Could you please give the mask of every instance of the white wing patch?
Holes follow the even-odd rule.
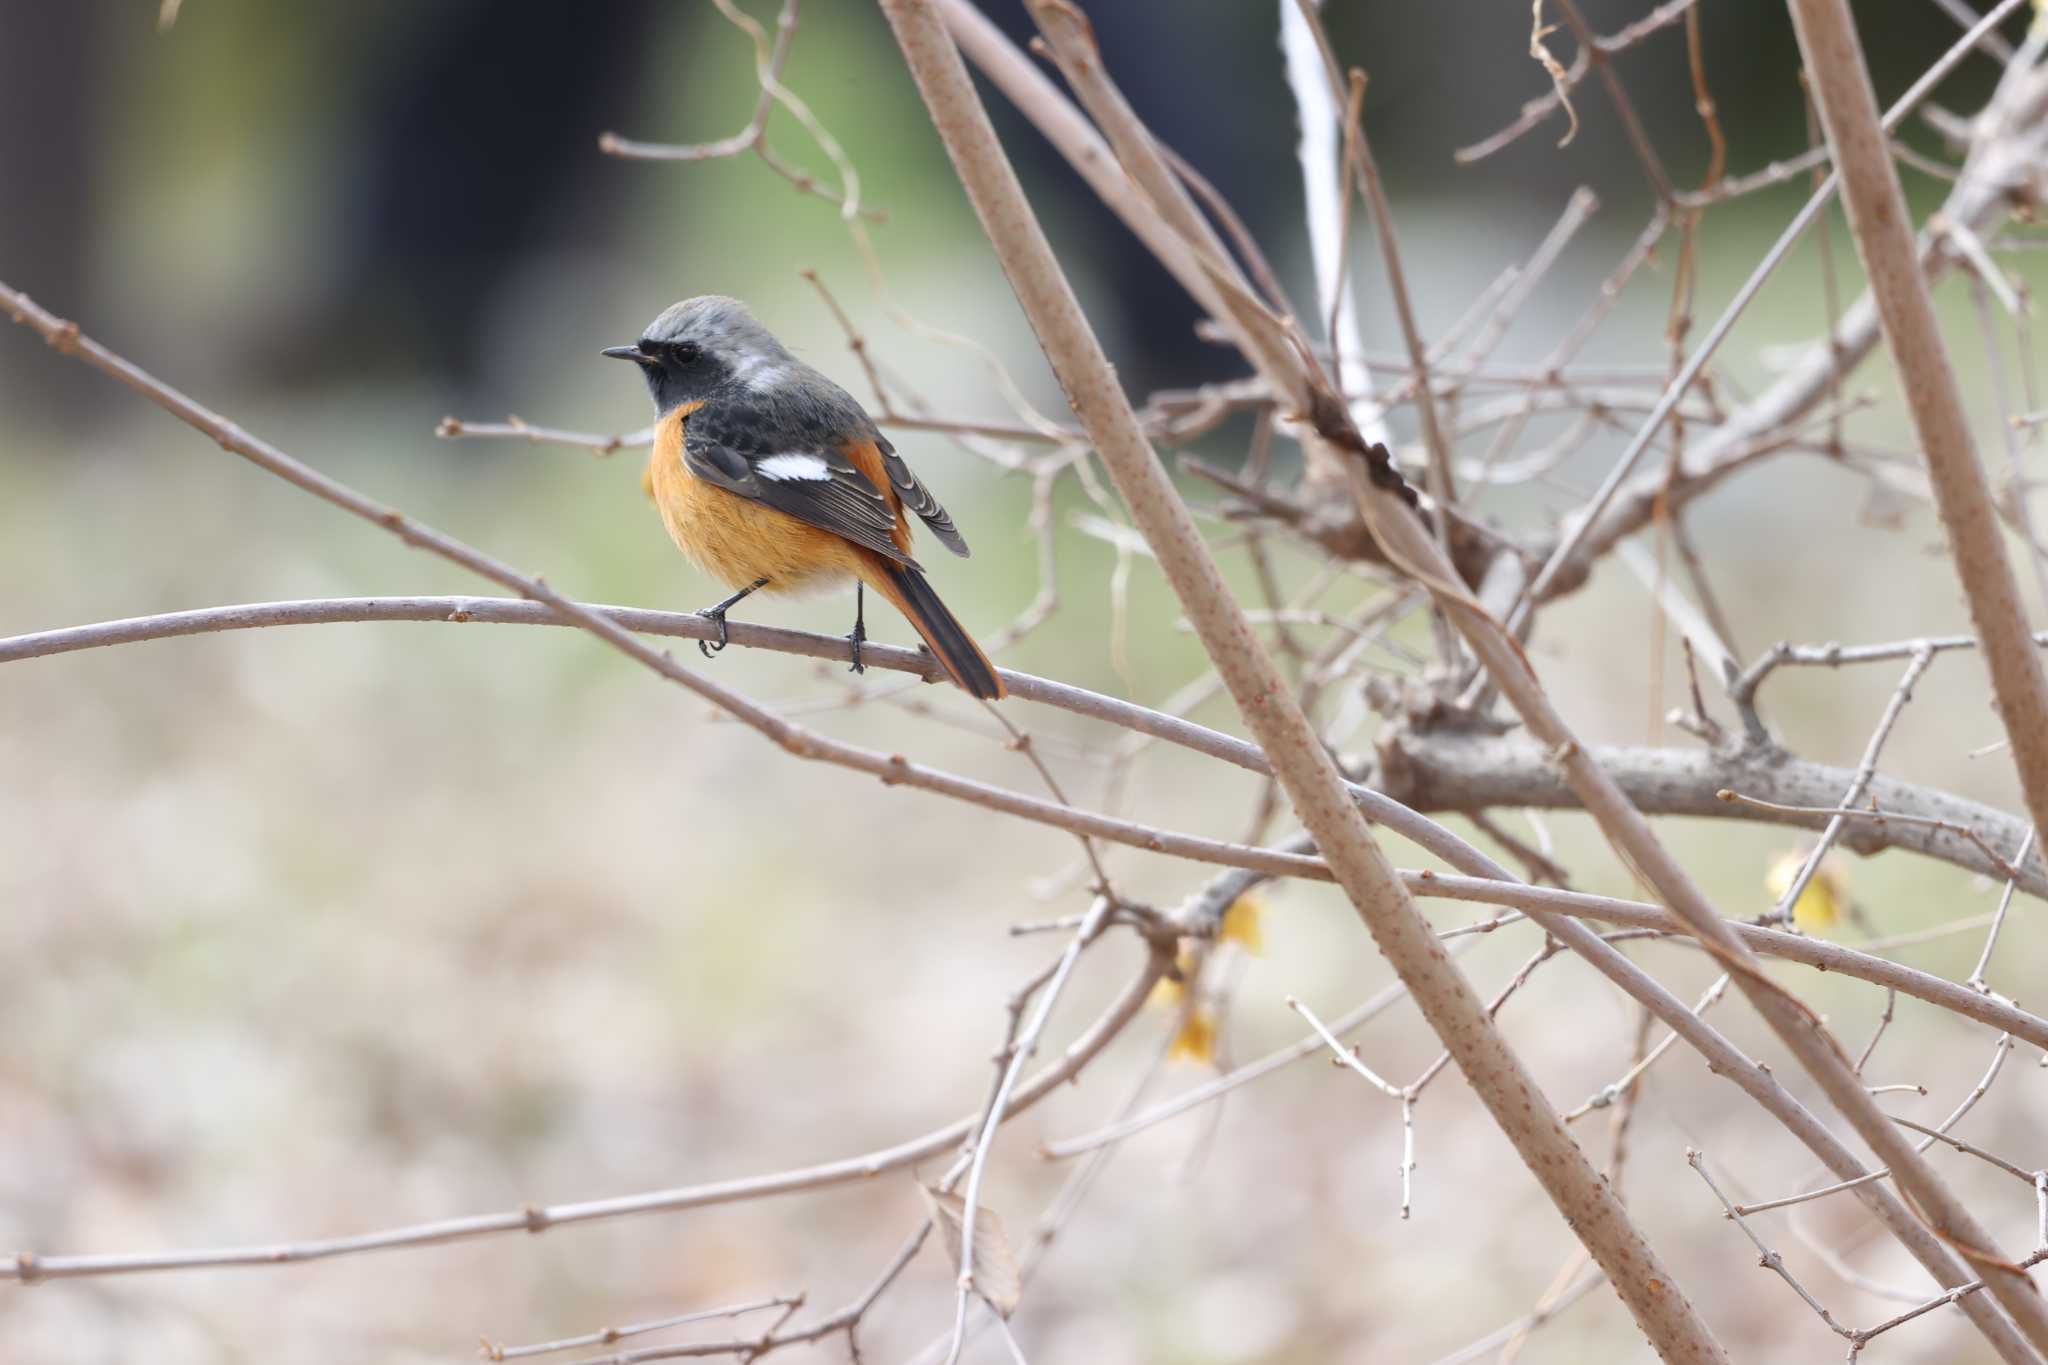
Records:
[[[786,453],[770,456],[755,463],[754,470],[761,477],[776,481],[823,481],[831,476],[825,459],[817,455],[804,453]]]

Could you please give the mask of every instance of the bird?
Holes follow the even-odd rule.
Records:
[[[952,680],[977,699],[1000,700],[1007,691],[994,665],[939,597],[910,551],[912,514],[950,551],[965,558],[970,550],[945,509],[909,468],[857,400],[818,370],[798,359],[735,298],[708,294],[680,301],[660,313],[631,345],[605,348],[602,355],[639,365],[659,415],[643,484],[673,542],[702,569],[736,591],[699,614],[715,622],[718,642],[698,641],[707,659],[728,644],[727,612],[756,591],[786,593],[855,583],[857,615],[848,640],[853,672],[863,672],[864,591],[872,587],[909,621]]]

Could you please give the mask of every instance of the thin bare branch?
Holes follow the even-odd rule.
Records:
[[[770,1309],[800,1306],[804,1300],[802,1295],[772,1297],[747,1303],[686,1313],[620,1327],[606,1327],[590,1333],[519,1346],[501,1346],[485,1338],[482,1348],[483,1358],[493,1362],[500,1362],[598,1345],[609,1345],[633,1336],[643,1335],[701,1322],[742,1316]]]
[[[864,1181],[911,1166],[952,1149],[976,1129],[981,1116],[971,1114],[935,1131],[893,1146],[820,1165],[767,1175],[574,1203],[529,1206],[512,1211],[436,1221],[348,1236],[207,1250],[130,1254],[46,1255],[23,1253],[0,1261],[0,1280],[24,1281],[195,1269],[279,1266],[380,1251],[428,1246],[512,1233],[538,1233],[571,1224],[713,1206]],[[1015,1088],[1007,1111],[1019,1113],[1075,1079],[1135,1018],[1170,964],[1170,953],[1156,945],[1131,982],[1095,1022],[1069,1045],[1057,1060]]]
[[[556,444],[588,449],[595,456],[605,456],[623,448],[636,448],[650,445],[654,438],[654,428],[650,426],[630,433],[600,434],[581,432],[530,424],[513,414],[501,423],[468,422],[452,416],[444,417],[435,429],[435,435],[443,439],[507,439],[539,444]]]

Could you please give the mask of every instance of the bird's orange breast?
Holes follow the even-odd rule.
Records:
[[[692,475],[683,459],[684,422],[701,404],[687,404],[674,409],[660,420],[642,482],[674,543],[696,564],[727,585],[738,589],[765,577],[769,591],[821,586],[859,573],[863,552],[842,537]]]

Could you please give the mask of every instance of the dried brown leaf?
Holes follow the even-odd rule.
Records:
[[[977,1207],[971,1274],[975,1290],[1005,1319],[1012,1314],[1020,1301],[1022,1288],[1020,1268],[999,1216],[984,1205]],[[961,1195],[920,1185],[933,1221],[939,1231],[950,1262],[957,1267],[960,1263],[965,1222],[965,1203]]]
[[[1570,97],[1570,78],[1565,68],[1550,51],[1545,40],[1556,28],[1543,22],[1543,0],[1532,0],[1532,26],[1529,55],[1541,65],[1551,80],[1556,94],[1569,120],[1569,127],[1557,145],[1561,148],[1573,141],[1579,128],[1579,120]]]

